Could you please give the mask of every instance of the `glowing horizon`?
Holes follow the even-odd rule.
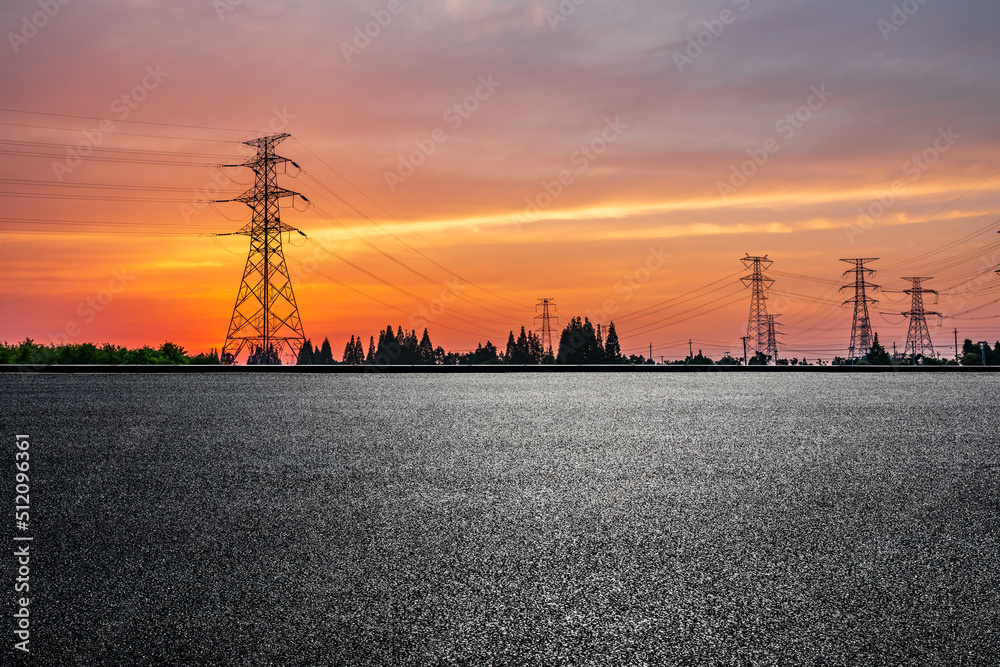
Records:
[[[204,199],[230,197],[246,189],[249,171],[200,166],[239,163],[251,153],[238,142],[261,132],[289,132],[277,151],[301,166],[277,177],[281,186],[307,195],[313,207],[282,207],[283,220],[396,288],[364,275],[298,236],[284,245],[306,334],[316,345],[328,336],[338,358],[351,334],[367,338],[388,325],[429,330],[433,342],[450,350],[469,350],[489,340],[502,349],[509,331],[532,326],[537,298],[555,297],[563,324],[574,315],[615,322],[625,352],[686,357],[689,341],[713,358],[735,350],[747,326],[749,295],[735,275],[690,301],[661,310],[643,310],[738,273],[745,252],[775,259],[772,301],[783,325],[784,357],[843,357],[850,339],[851,310],[839,307],[844,257],[877,257],[875,282],[887,289],[872,321],[885,346],[906,340],[905,312],[901,275],[935,275],[927,286],[942,292],[938,310],[951,317],[930,334],[945,357],[958,327],[960,339],[1000,338],[997,298],[999,166],[994,37],[998,8],[985,1],[922,5],[903,25],[888,29],[893,4],[748,2],[584,3],[565,16],[557,1],[512,0],[501,7],[461,1],[406,4],[366,40],[356,38],[382,7],[359,2],[289,7],[197,4],[192,7],[107,3],[63,6],[29,39],[10,44],[2,80],[10,94],[1,111],[5,211],[0,247],[7,273],[0,339],[154,345],[170,340],[195,353],[222,346],[247,253],[247,237],[209,237],[239,229],[249,212],[242,203],[202,205]],[[18,36],[25,8],[4,7],[0,24]],[[442,294],[455,297],[438,316],[425,315]],[[642,281],[650,257],[667,257]],[[731,23],[714,24],[723,9],[733,12]],[[694,58],[690,39],[706,41]],[[85,142],[77,154],[57,147]]]

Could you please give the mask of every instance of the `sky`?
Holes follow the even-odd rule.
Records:
[[[826,359],[847,353],[852,321],[845,258],[874,258],[872,325],[886,347],[905,345],[910,302],[904,277],[927,276],[927,306],[935,350],[951,356],[954,338],[999,339],[1000,177],[999,5],[991,1],[753,0],[601,2],[590,0],[260,2],[228,0],[186,2],[17,0],[2,4],[0,136],[0,263],[0,340],[157,346],[167,339],[195,352],[222,347],[250,245],[247,236],[218,236],[246,225],[250,211],[242,202],[205,203],[237,196],[253,184],[250,169],[238,166],[254,152],[240,142],[284,131],[277,153],[292,160],[278,174],[278,185],[306,196],[282,200],[281,219],[307,235],[286,235],[284,248],[306,336],[316,343],[328,336],[337,356],[351,334],[367,338],[387,325],[429,331],[434,344],[465,351],[489,339],[502,347],[510,330],[533,329],[538,299],[554,298],[561,325],[574,315],[616,324],[624,352],[678,359],[699,348],[712,357],[741,354],[750,305],[742,256],[772,259],[768,312],[778,315],[782,356]]]

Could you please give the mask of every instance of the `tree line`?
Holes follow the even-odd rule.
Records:
[[[375,366],[400,365],[557,364],[589,365],[596,364],[653,364],[653,360],[640,355],[623,355],[614,323],[593,325],[587,318],[574,317],[563,327],[556,350],[545,348],[538,334],[522,326],[518,334],[510,330],[504,349],[500,349],[489,340],[468,352],[447,352],[440,346],[434,346],[426,327],[419,337],[415,330],[406,331],[400,326],[388,326],[365,344],[361,336],[352,335],[338,361],[328,338],[316,347],[307,339],[298,354],[297,363],[320,365],[342,364]],[[214,349],[207,353],[190,354],[183,347],[167,341],[157,348],[146,346],[135,348],[105,344],[100,346],[90,343],[58,345],[42,345],[27,338],[16,344],[0,343],[0,364],[29,365],[73,364],[132,365],[168,364],[178,365],[193,364],[212,365],[221,363],[219,353]],[[1000,341],[983,347],[966,338],[959,360],[917,356],[916,362],[925,365],[977,365],[1000,366]],[[911,365],[915,359],[906,355],[890,355],[880,343],[876,333],[871,349],[862,357],[853,361],[837,356],[832,365]],[[740,365],[743,361],[728,354],[716,361],[698,350],[698,354],[668,364],[691,365]],[[779,359],[775,361],[768,355],[759,352],[746,361],[751,365],[813,365],[805,359]],[[261,348],[251,349],[248,365],[282,363],[276,352]],[[816,360],[816,365],[826,365],[822,360]]]
[[[157,349],[147,346],[132,349],[107,343],[99,347],[92,343],[56,345],[42,345],[27,337],[24,341],[16,344],[0,343],[0,364],[31,365],[74,364],[97,365],[152,365],[221,364],[219,355],[215,349],[208,353],[190,354],[182,347],[171,342],[165,342]]]
[[[501,350],[490,340],[477,344],[477,349],[467,352],[447,352],[440,346],[434,346],[426,327],[419,337],[415,330],[406,331],[399,325],[395,329],[390,325],[379,332],[377,342],[374,335],[370,336],[366,347],[362,336],[352,335],[346,345],[340,361],[336,360],[328,337],[317,347],[308,339],[303,345],[297,360],[298,364],[342,364],[379,366],[394,365],[553,364],[643,364],[651,362],[641,355],[623,356],[619,339],[613,321],[605,327],[600,324],[595,325],[586,318],[575,317],[571,319],[561,333],[556,350],[545,348],[539,335],[522,325],[517,335],[513,330],[509,332],[505,347]]]

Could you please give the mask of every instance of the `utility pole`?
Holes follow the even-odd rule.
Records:
[[[932,294],[937,297],[938,291],[922,288],[923,281],[934,279],[929,277],[905,277],[902,279],[912,281],[912,288],[903,291],[911,296],[911,310],[901,314],[910,318],[906,347],[904,353],[912,354],[913,364],[916,365],[916,359],[917,355],[934,357],[934,351],[926,320],[926,315],[933,315],[943,317],[940,313],[925,310],[923,298],[923,294]]]
[[[748,365],[747,354],[747,344],[749,337],[745,336],[740,338],[743,343],[744,353],[743,357],[744,363],[743,365]]]
[[[541,325],[536,331],[540,336],[542,347],[554,356],[552,337],[554,328],[552,324],[553,319],[558,325],[558,317],[553,314],[555,310],[556,306],[554,299],[548,298],[541,298],[536,306],[536,314],[538,311],[538,307],[542,307],[542,314],[534,316],[535,321],[541,320]]]
[[[766,354],[768,343],[768,323],[766,305],[767,291],[774,282],[762,272],[773,264],[773,260],[769,260],[766,255],[762,257],[746,255],[741,260],[746,268],[751,270],[751,274],[740,279],[746,286],[752,289],[750,312],[748,320],[747,337],[752,343],[751,347],[755,354],[761,352]]]
[[[958,329],[956,328],[954,329],[955,351],[955,356],[956,362],[960,363],[961,360],[959,355],[958,340]]]
[[[649,346],[649,358],[650,362],[655,363],[652,352],[652,343],[650,343]]]
[[[983,366],[987,365],[986,359],[986,355],[985,350],[988,343],[987,341],[981,341],[977,344],[980,344]]]
[[[855,258],[839,260],[854,265],[854,268],[844,272],[845,278],[853,273],[853,282],[840,288],[842,290],[853,288],[855,293],[853,298],[845,301],[841,305],[854,304],[854,315],[848,357],[852,363],[857,359],[867,355],[873,345],[873,334],[869,314],[869,305],[874,305],[879,302],[867,295],[867,290],[878,291],[881,287],[866,281],[867,277],[874,276],[875,270],[865,267],[865,263],[876,261],[878,258]]]
[[[304,233],[280,221],[279,200],[284,197],[294,197],[298,193],[276,186],[277,165],[289,159],[275,155],[274,146],[291,135],[284,133],[242,142],[257,149],[256,155],[239,165],[223,165],[249,167],[255,174],[255,182],[252,188],[238,197],[220,202],[242,202],[252,209],[252,220],[233,234],[250,236],[250,248],[221,357],[223,363],[234,364],[242,351],[249,346],[251,357],[262,363],[279,364],[286,349],[295,358],[305,340],[303,329],[283,251],[281,233]]]
[[[689,359],[693,359],[693,344],[692,339],[689,339]]]

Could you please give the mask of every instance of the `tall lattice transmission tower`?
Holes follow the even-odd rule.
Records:
[[[851,338],[848,355],[848,360],[854,360],[867,356],[873,344],[873,334],[869,314],[869,305],[874,305],[879,302],[875,299],[868,296],[868,290],[878,291],[881,287],[867,281],[868,277],[874,276],[875,271],[865,266],[866,263],[877,261],[878,258],[854,258],[840,260],[854,265],[854,268],[844,272],[845,278],[853,273],[854,279],[853,283],[841,287],[841,291],[852,288],[856,291],[854,297],[845,301],[842,305],[854,304],[854,313]]]
[[[535,322],[542,321],[536,332],[539,333],[543,349],[550,353],[554,354],[554,350],[552,341],[554,328],[553,325],[553,319],[558,325],[558,317],[554,314],[556,306],[554,299],[548,298],[541,298],[536,306],[536,314],[541,307],[541,314],[535,316]]]
[[[255,174],[255,182],[252,188],[238,197],[227,201],[243,202],[252,209],[251,221],[233,234],[250,236],[250,248],[221,357],[223,363],[233,364],[245,349],[249,349],[251,361],[278,364],[286,353],[296,358],[305,339],[301,321],[282,247],[282,232],[302,232],[280,221],[279,199],[299,194],[276,185],[277,166],[289,159],[275,155],[274,146],[291,135],[284,133],[242,142],[257,149],[256,155],[239,165],[224,165],[249,167]]]
[[[942,317],[941,313],[925,310],[923,294],[932,294],[937,297],[938,291],[926,289],[922,286],[923,281],[934,279],[930,277],[905,277],[902,279],[911,281],[913,287],[903,292],[911,296],[911,306],[910,311],[901,314],[910,318],[905,353],[911,355],[915,364],[917,355],[934,357],[934,351],[926,320],[927,315]]]
[[[764,274],[764,270],[770,267],[774,263],[766,255],[762,257],[746,255],[741,260],[746,268],[751,269],[751,274],[741,279],[745,286],[752,289],[751,302],[747,331],[748,345],[751,354],[761,353],[768,354],[769,340],[769,325],[766,306],[767,292],[774,281]]]
[[[782,334],[776,330],[779,325],[777,319],[778,315],[772,314],[766,315],[767,325],[767,347],[765,353],[770,356],[772,360],[776,363],[778,359],[778,353],[777,336]]]

